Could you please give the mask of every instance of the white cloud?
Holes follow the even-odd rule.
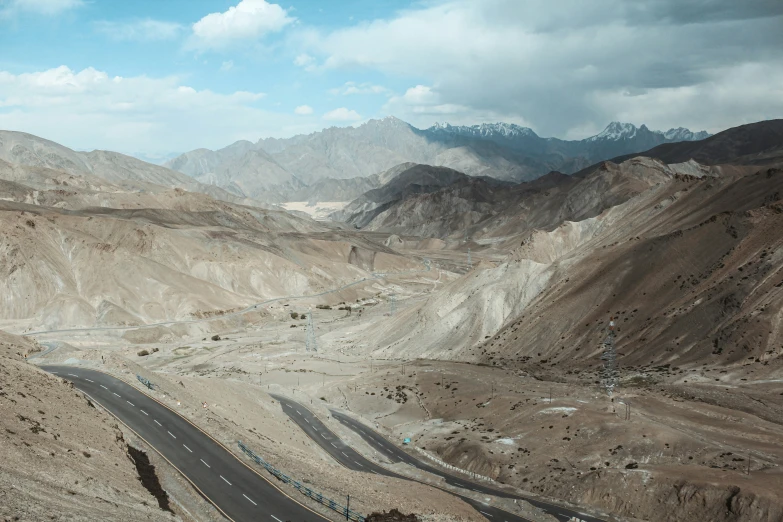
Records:
[[[295,114],[300,115],[309,115],[313,113],[313,108],[307,105],[300,105],[302,106],[297,106],[294,111]]]
[[[280,5],[269,3],[264,0],[242,0],[235,6],[230,7],[227,11],[208,14],[192,25],[193,36],[190,46],[201,49],[220,49],[237,42],[256,39],[267,33],[280,31],[284,27],[294,21]]]
[[[383,94],[388,92],[388,89],[382,86],[365,83],[357,84],[356,82],[348,81],[343,86],[329,90],[330,94],[337,95],[371,94]]]
[[[84,5],[84,0],[11,0],[6,8],[0,11],[0,14],[5,14],[9,15],[20,12],[26,12],[52,16],[60,14],[64,12]]]
[[[185,151],[200,146],[218,148],[238,139],[257,139],[262,136],[295,134],[317,130],[315,122],[305,122],[294,114],[267,111],[258,105],[264,93],[238,91],[224,94],[211,91],[194,89],[175,76],[156,78],[144,76],[119,77],[92,68],[76,71],[63,66],[53,69],[21,74],[0,71],[0,128],[27,132],[56,141],[73,148],[92,150],[96,148],[132,153],[140,151],[173,150]]]
[[[348,122],[349,121],[357,121],[362,119],[361,115],[354,110],[350,110],[344,107],[341,107],[328,112],[323,115],[323,119],[330,121]]]
[[[315,58],[305,53],[297,55],[294,61],[294,65],[304,68],[304,70],[309,72],[316,69]]]
[[[184,27],[177,23],[148,19],[124,22],[104,21],[95,22],[95,26],[98,31],[105,34],[111,38],[117,40],[146,41],[158,41],[176,39]]]
[[[623,0],[525,0],[449,0],[417,3],[422,7],[400,11],[392,17],[325,32],[306,28],[296,34],[300,50],[314,56],[325,69],[340,70],[363,68],[392,76],[418,78],[422,84],[438,87],[439,103],[416,104],[420,111],[453,111],[464,107],[477,114],[497,114],[529,121],[543,135],[562,135],[571,129],[599,127],[626,114],[635,116],[634,124],[657,122],[660,129],[683,124],[678,114],[664,110],[668,118],[663,122],[657,109],[640,101],[694,89],[701,94],[731,89],[733,78],[715,76],[710,71],[750,64],[759,64],[774,72],[783,71],[779,50],[783,47],[783,2],[737,2],[733,0],[710,0],[710,10],[696,9],[697,2],[670,0],[627,2]],[[703,116],[693,119],[692,127],[714,131],[737,123],[736,116],[745,110],[774,117],[783,117],[783,103],[772,77],[759,77],[752,91],[761,93],[749,103],[744,95],[724,100],[729,105],[716,105],[716,96],[694,96],[689,112]],[[623,106],[639,100],[640,110],[633,112],[600,101],[610,92],[630,92]],[[413,122],[427,120],[411,111]],[[428,95],[423,91],[409,96]],[[632,98],[643,93],[645,98]]]
[[[410,122],[421,127],[427,127],[437,121],[447,121],[452,124],[459,125],[469,125],[478,122],[492,122],[503,121],[509,123],[514,123],[524,126],[529,126],[529,122],[520,117],[488,110],[476,109],[463,105],[444,102],[440,93],[433,87],[422,85],[417,85],[410,88],[401,96],[391,96],[382,108],[383,113],[391,115],[397,115]]]
[[[227,61],[222,62],[220,69],[221,71],[226,72],[234,68],[234,64],[233,60],[229,60]]]

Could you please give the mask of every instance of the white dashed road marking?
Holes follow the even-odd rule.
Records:
[[[273,515],[269,515],[273,518],[279,522],[283,522],[282,520],[278,518]]]
[[[204,461],[202,460],[204,459],[200,459],[203,464],[209,468],[211,468],[211,466]]]
[[[118,397],[122,397],[120,395],[114,392],[113,393],[114,395]]]
[[[108,390],[108,388],[106,386],[102,385],[100,385],[101,387]]]
[[[70,374],[71,373],[67,374],[67,375],[75,377],[78,377],[78,375]]]
[[[490,517],[492,517],[494,516],[490,514],[482,511],[479,512],[483,514],[484,514]]]
[[[95,382],[89,379],[85,378],[85,380],[89,382],[93,383]]]
[[[340,452],[347,458],[349,456],[344,453],[345,452]]]
[[[296,410],[297,414],[299,414],[301,416],[302,415],[300,411],[298,410]]]
[[[171,436],[176,439],[176,436],[174,435],[169,431],[166,432]]]
[[[362,464],[357,461],[354,461],[355,463],[361,467],[364,467]]]
[[[246,496],[248,495],[243,494],[244,497],[253,504],[256,505],[257,505],[253,500],[248,497]]]
[[[160,426],[163,426],[156,420],[153,421]]]
[[[233,486],[232,485],[226,478],[221,475],[220,474],[220,478],[226,482],[229,486]]]
[[[148,416],[148,415],[144,410],[140,410],[144,415]]]
[[[127,403],[134,407],[135,407],[135,405],[129,401],[126,400]]]
[[[185,447],[185,449],[192,453],[192,450],[184,444],[183,443],[183,447]]]
[[[337,448],[337,446],[332,442],[329,443],[334,447]]]
[[[322,432],[321,436],[325,439],[326,439],[326,437]]]

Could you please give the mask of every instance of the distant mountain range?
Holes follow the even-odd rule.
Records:
[[[704,139],[710,134],[681,128],[661,132],[614,121],[601,134],[582,140],[564,140],[540,137],[531,129],[508,123],[456,126],[444,123],[422,130],[392,116],[379,120],[372,120],[358,127],[335,128],[285,139],[268,138],[256,142],[240,141],[219,150],[195,149],[166,162],[165,166],[188,175],[203,183],[216,185],[240,197],[249,197],[269,202],[295,201],[306,192],[309,199],[327,201],[306,189],[325,179],[350,179],[379,173],[405,162],[447,167],[472,176],[484,176],[516,182],[534,179],[554,170],[571,174],[599,161],[625,154],[640,152],[661,144]],[[330,184],[332,197],[336,194]]]

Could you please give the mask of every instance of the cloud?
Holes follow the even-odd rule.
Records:
[[[264,0],[242,0],[235,6],[230,7],[227,11],[208,14],[193,24],[191,46],[200,49],[221,49],[241,41],[256,40],[267,33],[280,31],[287,25],[294,22],[295,18],[289,17],[286,11],[280,5],[269,3]]]
[[[310,72],[316,69],[315,58],[305,53],[296,56],[293,63],[297,66],[302,68],[306,71]]]
[[[295,114],[270,112],[262,107],[264,93],[241,91],[221,93],[191,87],[175,76],[154,78],[146,76],[120,77],[89,67],[80,71],[61,66],[53,69],[21,74],[0,71],[0,128],[27,132],[59,142],[69,147],[90,150],[97,148],[129,153],[161,150],[184,151],[200,146],[218,148],[238,139],[257,139],[262,136],[289,135],[317,130],[315,122],[304,122]]]
[[[294,111],[295,114],[300,115],[309,115],[313,113],[313,108],[307,105],[300,105],[302,106],[297,106]]]
[[[343,86],[329,90],[330,94],[337,95],[371,94],[383,94],[388,92],[388,89],[382,86],[365,83],[358,84],[349,80]]]
[[[57,15],[69,10],[83,6],[84,0],[11,0],[6,8],[0,10],[0,14],[12,15],[21,12],[25,12],[51,16]]]
[[[177,23],[148,19],[143,19],[124,22],[106,21],[101,21],[95,22],[95,27],[97,31],[106,35],[115,40],[142,41],[156,41],[171,40],[177,38],[184,27]]]
[[[674,0],[648,0],[630,3],[623,0],[531,0],[523,2],[516,0],[450,0],[418,4],[422,7],[397,12],[394,16],[329,31],[302,28],[295,36],[300,50],[316,58],[324,69],[336,71],[363,69],[399,78],[412,78],[438,92],[438,103],[405,104],[418,110],[397,115],[419,125],[431,125],[435,106],[447,111],[462,107],[477,114],[497,114],[525,120],[544,135],[563,135],[573,129],[601,128],[609,121],[632,115],[637,124],[657,121],[660,128],[680,126],[680,114],[652,106],[647,100],[666,99],[678,104],[690,100],[693,127],[715,131],[736,124],[738,115],[745,112],[783,117],[783,98],[777,97],[776,73],[783,70],[779,49],[783,48],[783,2],[718,0],[703,2],[685,2]],[[731,91],[736,79],[723,75],[729,71],[746,71],[745,66],[757,66],[776,74],[755,77],[752,100],[742,94],[719,101],[713,93]],[[428,95],[424,90],[407,97]],[[640,110],[629,110],[636,101]]]
[[[222,62],[220,69],[220,71],[226,72],[230,70],[234,67],[234,63],[233,60],[230,60]]]
[[[362,119],[361,115],[354,110],[350,110],[344,107],[341,107],[328,112],[323,115],[323,119],[330,121],[348,122],[349,121],[357,121]]]
[[[481,109],[477,109],[464,105],[444,102],[440,93],[431,86],[417,85],[410,88],[401,96],[391,96],[381,109],[383,113],[391,115],[404,115],[406,121],[419,122],[420,127],[425,127],[436,121],[445,121],[457,125],[470,125],[479,122],[496,122],[501,121],[526,126],[530,125],[528,121],[518,116]]]

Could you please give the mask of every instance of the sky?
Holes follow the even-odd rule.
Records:
[[[500,121],[527,126],[543,136],[580,139],[600,132],[610,121],[621,121],[663,130],[681,126],[713,133],[735,125],[783,116],[783,2],[779,0],[325,0],[132,0],[0,0],[0,129],[29,132],[79,150],[107,149],[154,159],[201,147],[216,149],[238,140],[290,136],[392,115],[423,129],[437,122],[466,125]]]

